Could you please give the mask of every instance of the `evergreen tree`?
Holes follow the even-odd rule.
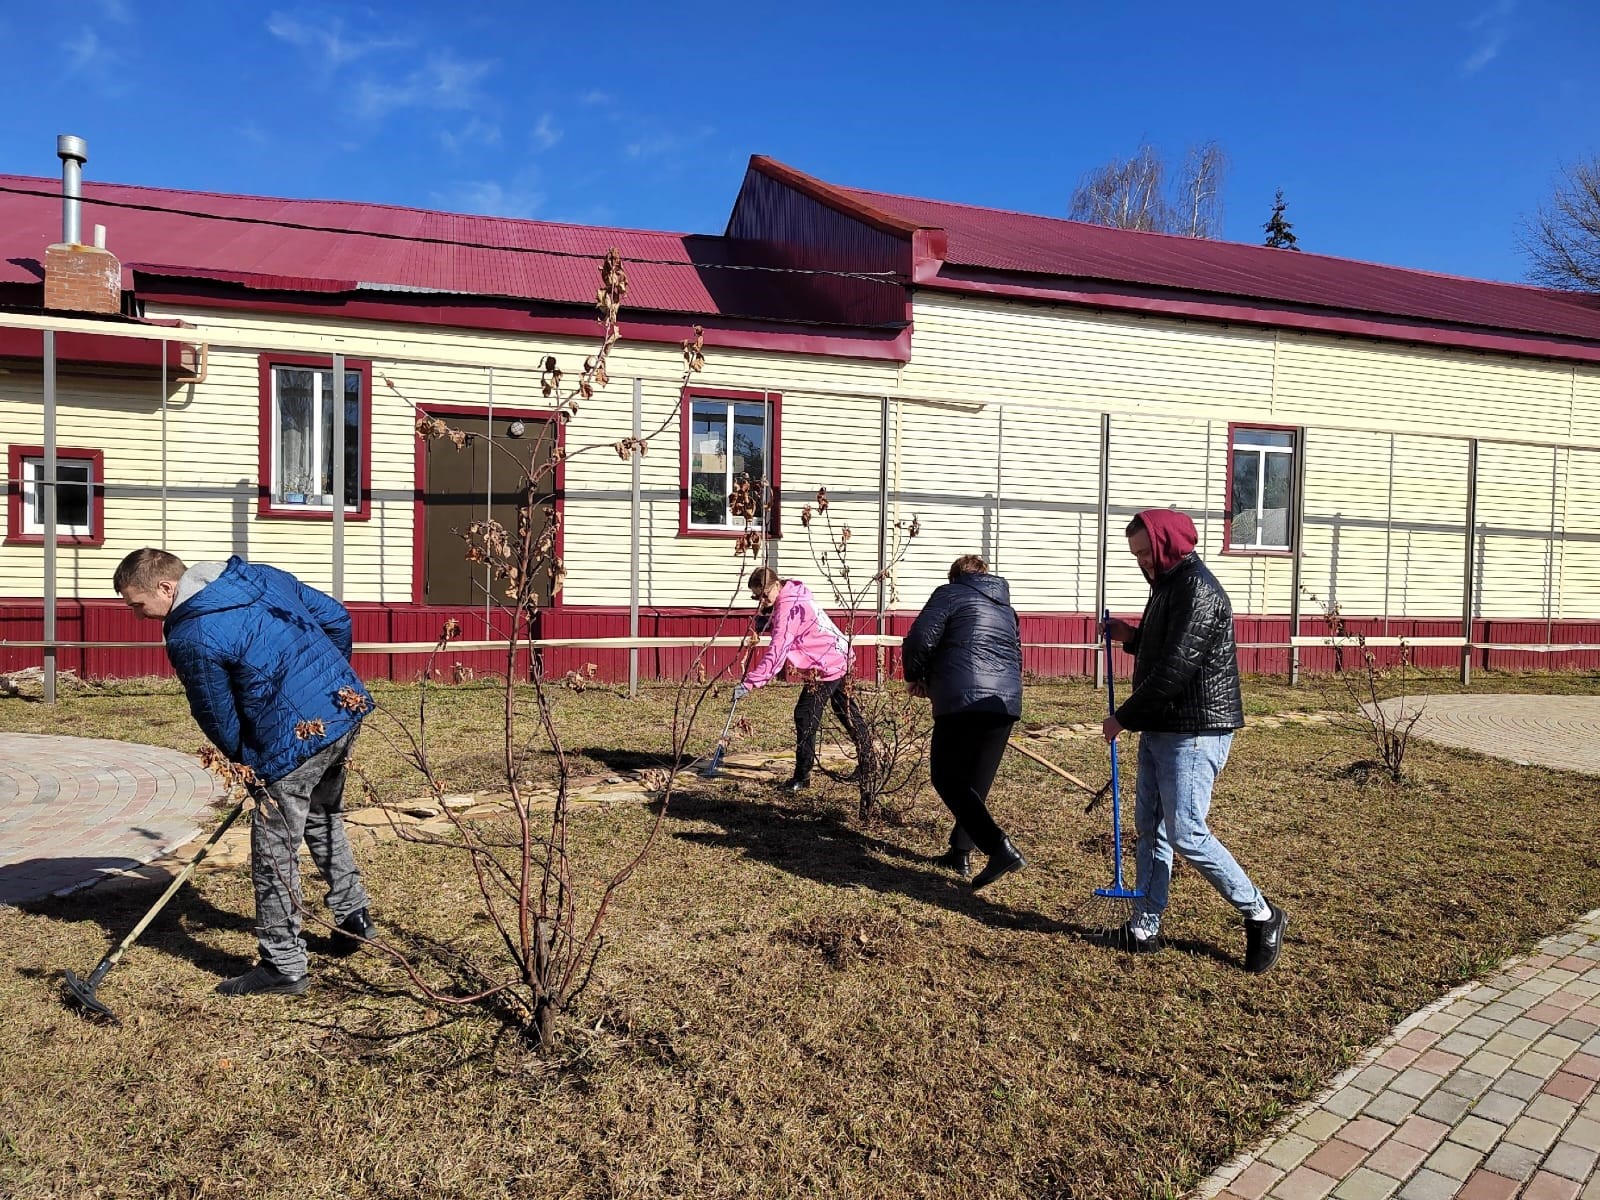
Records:
[[[1292,223],[1285,219],[1286,202],[1281,188],[1276,191],[1274,205],[1269,220],[1263,227],[1267,235],[1264,244],[1269,247],[1299,251],[1297,239],[1293,231]]]

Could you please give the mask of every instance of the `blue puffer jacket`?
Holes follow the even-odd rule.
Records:
[[[1022,674],[1019,620],[1010,604],[1007,580],[992,574],[968,574],[936,589],[902,641],[903,674],[907,681],[922,683],[927,687],[933,716],[987,713],[1020,718],[1022,711]]]
[[[341,708],[334,699],[341,688],[351,688],[370,703],[370,697],[350,665],[352,626],[348,611],[337,601],[276,567],[247,563],[235,555],[220,576],[174,608],[163,623],[168,656],[187,693],[192,714],[207,738],[231,760],[251,767],[262,782],[274,782],[358,725],[365,714]],[[325,732],[303,739],[296,736],[297,722],[323,720]]]

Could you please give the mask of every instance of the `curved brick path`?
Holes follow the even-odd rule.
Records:
[[[1415,698],[1408,704],[1422,704],[1422,715],[1414,730],[1415,735],[1441,744],[1503,758],[1513,762],[1600,775],[1600,696],[1506,695],[1432,695]],[[1384,703],[1387,712],[1394,713],[1396,700]]]
[[[0,904],[17,903],[88,886],[106,874],[144,863],[193,836],[209,806],[223,797],[221,787],[193,758],[171,750],[116,741],[0,732]]]
[[[1225,1200],[1384,1200],[1514,1200],[1600,1200],[1600,913],[1598,909],[1482,982],[1464,985],[1406,1020],[1265,1142],[1217,1171],[1195,1194]],[[1533,765],[1600,775],[1600,697],[1510,695],[1428,696],[1414,733],[1431,741]]]

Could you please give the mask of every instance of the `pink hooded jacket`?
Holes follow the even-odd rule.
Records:
[[[785,664],[804,672],[816,671],[821,679],[829,681],[843,677],[849,666],[844,635],[818,607],[811,591],[799,580],[787,580],[782,583],[769,626],[771,642],[764,656],[744,677],[743,684],[754,690],[771,681]]]

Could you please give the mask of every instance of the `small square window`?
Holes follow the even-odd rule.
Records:
[[[67,544],[100,545],[104,539],[102,451],[64,447],[56,451],[55,513],[56,537]],[[7,541],[38,544],[44,541],[48,484],[43,447],[11,447]]]

